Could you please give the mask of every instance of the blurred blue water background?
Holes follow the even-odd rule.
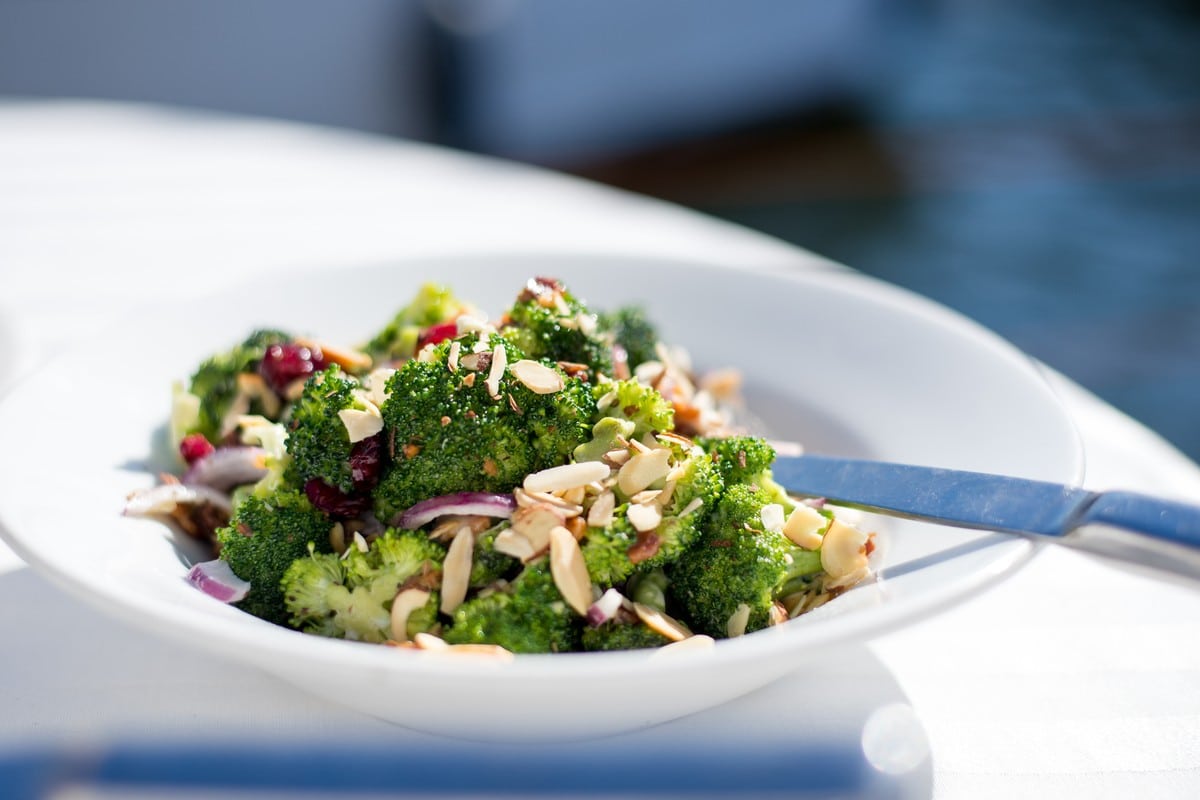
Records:
[[[37,0],[0,0],[0,96],[80,96],[153,101],[281,117],[430,141],[540,163],[671,200],[757,228],[937,299],[980,321],[1156,430],[1195,459],[1200,456],[1200,79],[1200,7],[1183,1],[983,0],[758,0],[662,0],[653,4],[624,0],[436,0],[331,4],[310,0]]]

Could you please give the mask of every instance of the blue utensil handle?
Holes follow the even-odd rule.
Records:
[[[1085,508],[1077,521],[1077,525],[1106,525],[1144,534],[1159,539],[1195,548],[1200,548],[1200,507],[1124,491],[1099,492],[1093,501]]]

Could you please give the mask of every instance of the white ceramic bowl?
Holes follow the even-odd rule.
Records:
[[[880,578],[791,623],[672,658],[643,652],[520,656],[510,663],[451,657],[324,639],[273,626],[208,598],[183,581],[191,553],[162,524],[120,516],[126,493],[154,483],[172,380],[185,377],[203,356],[231,345],[255,327],[273,325],[351,345],[368,337],[427,279],[441,280],[495,314],[504,308],[530,275],[555,275],[598,309],[643,302],[659,322],[665,339],[688,347],[699,367],[735,366],[743,370],[749,404],[775,437],[798,440],[817,451],[1074,482],[1082,477],[1082,455],[1072,424],[1031,361],[985,330],[925,299],[859,275],[838,270],[787,275],[672,261],[563,254],[558,257],[464,257],[331,270],[262,282],[205,303],[182,297],[178,304],[139,316],[84,343],[17,387],[0,405],[0,522],[14,550],[57,583],[125,619],[192,646],[253,665],[328,698],[403,725],[432,732],[482,739],[548,739],[609,734],[676,718],[740,696],[830,651],[834,645],[885,631],[951,605],[1024,563],[1033,549],[1026,540],[876,518],[885,544],[875,556]]]

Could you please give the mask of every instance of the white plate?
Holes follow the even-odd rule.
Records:
[[[670,261],[565,254],[559,257],[460,257],[278,277],[203,303],[181,292],[178,304],[145,314],[98,336],[20,385],[0,406],[0,522],[14,550],[61,585],[128,620],[199,648],[254,665],[331,699],[413,728],[479,739],[584,737],[638,728],[718,704],[763,685],[841,643],[885,631],[951,605],[1021,565],[1033,551],[1027,540],[880,519],[885,544],[877,555],[880,578],[787,625],[721,643],[711,651],[664,657],[643,652],[522,656],[505,664],[328,640],[273,626],[206,597],[184,582],[187,554],[163,525],[120,516],[126,493],[153,483],[172,380],[186,376],[203,356],[231,345],[255,327],[272,325],[346,344],[361,341],[384,323],[425,278],[443,281],[494,314],[504,309],[529,275],[556,275],[598,309],[636,301],[648,306],[667,340],[687,346],[700,367],[736,366],[744,372],[749,403],[776,436],[805,442],[811,450],[1075,482],[1082,478],[1082,452],[1070,421],[1031,361],[980,327],[922,298],[859,275],[838,271],[785,275]]]

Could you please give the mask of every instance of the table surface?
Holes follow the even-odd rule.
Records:
[[[821,260],[780,241],[665,204],[544,171],[404,142],[288,124],[133,106],[68,102],[0,103],[0,392],[48,357],[135,305],[179,298],[178,275],[202,275],[211,290],[266,271],[447,253],[590,251],[658,255],[795,270],[820,268]],[[822,789],[848,796],[971,798],[1024,796],[1083,797],[1193,797],[1200,794],[1200,596],[1193,587],[1144,575],[1058,548],[1050,548],[1005,582],[945,613],[846,651],[808,679],[828,681],[829,699],[799,708],[785,681],[720,709],[622,739],[609,756],[650,753],[687,741],[698,747],[689,774],[706,762],[719,765],[721,778],[681,780],[678,769],[624,790],[767,794],[804,781],[799,768],[821,766]],[[0,543],[0,687],[0,779],[30,797],[61,780],[86,787],[173,781],[199,763],[243,789],[263,785],[263,765],[273,765],[332,793],[338,785],[310,765],[318,752],[367,762],[399,747],[441,758],[445,743],[331,706],[259,675],[153,638],[99,614],[47,584]],[[1155,435],[1059,376],[1051,375],[1085,439],[1089,488],[1124,487],[1184,498],[1200,496],[1200,469]],[[717,758],[723,741],[816,719],[838,751],[814,750],[801,741],[781,760],[729,764]],[[889,714],[909,723],[918,749],[904,769],[875,760],[869,742],[874,723]],[[589,751],[567,745],[541,753],[553,778],[535,787],[544,794],[578,792]],[[359,789],[378,791],[385,775],[359,769]],[[440,785],[417,779],[407,788],[434,794]],[[467,784],[457,791],[486,796],[489,783]],[[475,752],[479,759],[504,759],[500,750]],[[231,757],[232,733],[243,748]]]

